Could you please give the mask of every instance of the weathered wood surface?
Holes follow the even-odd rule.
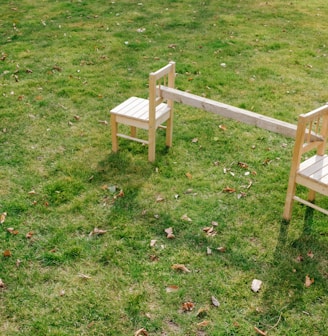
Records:
[[[281,134],[287,137],[295,138],[297,126],[283,121],[259,114],[243,109],[232,106],[206,98],[192,94],[187,92],[164,86],[160,86],[161,95],[166,99],[171,99],[177,102],[181,103],[205,110],[221,116],[229,118],[277,133]]]

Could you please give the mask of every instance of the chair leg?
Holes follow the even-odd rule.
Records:
[[[292,213],[293,205],[294,201],[294,197],[296,189],[296,185],[294,182],[291,184],[289,184],[286,197],[284,210],[283,217],[286,221],[290,221]]]
[[[171,116],[172,117],[167,120],[166,133],[166,146],[168,147],[172,147],[173,130],[173,117]]]
[[[118,150],[118,138],[117,136],[118,126],[116,121],[116,117],[113,115],[111,115],[111,128],[112,146],[112,150],[113,152],[117,152]]]
[[[132,126],[131,125],[130,134],[131,132],[131,137],[136,137],[137,136],[137,132],[136,127]]]
[[[148,138],[148,161],[150,162],[154,162],[155,160],[156,139],[156,132],[155,128],[153,129],[149,129]]]
[[[315,199],[315,191],[311,190],[309,190],[308,196],[308,200],[313,203]]]

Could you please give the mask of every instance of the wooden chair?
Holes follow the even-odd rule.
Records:
[[[293,202],[297,201],[324,213],[328,215],[327,210],[314,204],[315,194],[318,193],[328,196],[328,156],[325,152],[328,132],[328,105],[321,107],[306,114],[300,115],[298,121],[293,155],[285,205],[283,216],[288,222],[291,218]],[[309,189],[307,201],[296,195],[296,185],[302,185]]]
[[[118,152],[118,137],[120,137],[139,142],[148,145],[148,160],[152,163],[155,159],[156,135],[156,130],[160,127],[166,129],[166,146],[172,147],[173,119],[173,100],[164,101],[161,92],[161,85],[167,86],[173,88],[175,79],[175,62],[170,62],[169,64],[158,70],[149,74],[149,98],[145,99],[136,97],[131,97],[110,111],[111,115],[112,148],[113,152]],[[130,126],[131,134],[127,135],[118,132],[118,124],[122,124]],[[142,139],[137,137],[137,128],[143,129],[148,131],[148,139]],[[166,122],[166,126],[161,125]]]

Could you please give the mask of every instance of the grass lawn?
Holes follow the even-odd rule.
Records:
[[[185,335],[207,336],[220,335],[325,335],[328,315],[328,239],[327,216],[296,204],[289,226],[281,221],[294,140],[180,104],[175,104],[175,113],[173,147],[167,151],[163,131],[158,131],[156,163],[147,163],[147,147],[121,139],[119,154],[111,153],[109,110],[132,95],[147,97],[147,74],[174,60],[177,68],[176,88],[295,124],[298,115],[327,103],[328,14],[326,0],[266,1],[253,0],[127,1],[82,0],[8,1],[0,0],[0,214],[3,222],[0,226],[0,335],[34,335]],[[263,281],[258,293],[250,290],[254,278]],[[318,204],[328,207],[328,198],[318,197]],[[173,229],[174,239],[168,239],[165,230]],[[305,285],[306,276],[315,281],[309,286]]]

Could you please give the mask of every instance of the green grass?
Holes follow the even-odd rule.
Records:
[[[177,66],[176,88],[296,124],[298,115],[327,102],[327,79],[325,75],[327,56],[326,2],[322,0],[285,2],[245,1],[42,1],[0,1],[0,213],[7,212],[7,218],[0,228],[0,277],[5,285],[0,290],[0,335],[133,335],[139,328],[145,328],[149,335],[256,335],[254,325],[270,335],[324,335],[327,316],[327,217],[296,204],[290,225],[281,223],[293,144],[291,139],[176,103],[173,147],[167,151],[163,131],[158,131],[156,163],[147,163],[147,148],[121,139],[119,154],[111,153],[110,129],[104,121],[109,121],[109,109],[132,95],[147,96],[147,74],[174,59]],[[213,220],[218,223],[216,236],[207,236],[203,231]],[[258,294],[249,289],[254,278],[262,280],[264,285]],[[192,272],[182,273],[172,269],[172,264],[184,264]],[[190,312],[181,312],[182,303],[192,301],[196,307]],[[167,240],[164,229],[173,227],[175,239]],[[308,289],[304,285],[306,274],[315,280]],[[102,235],[88,235],[96,228],[108,231]],[[179,286],[177,292],[167,293],[166,288],[171,285]],[[220,301],[220,307],[214,307],[211,302],[212,295]],[[327,199],[318,197],[318,202],[328,207]],[[210,322],[206,327],[197,326],[204,319]],[[235,188],[235,193],[223,192],[226,187]],[[185,213],[193,222],[181,220]],[[227,248],[224,253],[215,250],[221,246]],[[16,235],[9,232],[8,227],[18,231]],[[239,162],[247,163],[247,168],[240,167]],[[206,312],[197,317],[198,309]],[[150,248],[150,240],[158,241]]]

